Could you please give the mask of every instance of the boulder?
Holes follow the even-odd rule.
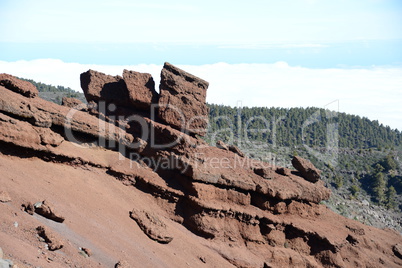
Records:
[[[64,138],[59,134],[55,132],[48,128],[34,127],[35,130],[38,134],[41,140],[41,144],[44,145],[50,145],[54,147],[56,147],[60,145],[64,140]]]
[[[206,94],[209,83],[172,65],[168,63],[165,63],[161,73],[159,108],[158,114],[161,119],[170,125],[185,132],[196,134],[203,136],[206,134],[206,130],[208,123],[208,108],[206,105]]]
[[[62,223],[65,219],[63,216],[57,214],[52,207],[47,201],[42,201],[44,202],[39,202],[34,205],[36,213],[51,220]]]
[[[92,70],[88,70],[80,75],[81,87],[83,91],[88,102],[92,101],[96,102],[103,101],[110,103],[113,103],[117,105],[127,106],[129,104],[128,100],[129,98],[126,85],[122,77],[116,76],[107,75],[103,73],[96,71]]]
[[[158,94],[155,90],[155,83],[151,75],[147,73],[143,73],[127,70],[123,70],[123,78],[126,84],[131,105],[135,108],[147,110],[150,109],[151,104],[156,103],[158,98]]]
[[[229,148],[227,144],[220,140],[219,139],[216,143],[216,147],[227,151],[229,150]]]
[[[62,99],[62,106],[65,106],[71,108],[78,108],[78,106],[83,106],[83,102],[78,99],[74,98],[64,97]]]
[[[155,90],[155,84],[151,74],[125,70],[123,72],[123,77],[119,76],[112,76],[92,70],[88,70],[87,72],[82,73],[80,77],[81,81],[81,86],[88,102],[94,101],[95,102],[104,101],[108,103],[113,103],[119,106],[143,110],[149,110],[152,103],[157,103],[158,94]]]
[[[32,84],[29,82],[21,80],[13,76],[8,74],[4,73],[0,74],[0,85],[3,86],[8,89],[27,97],[33,98],[37,96],[38,95],[38,91],[36,87]]]
[[[160,243],[165,244],[169,243],[174,239],[167,230],[167,226],[159,216],[151,212],[148,212],[143,210],[133,209],[130,213],[130,217],[135,220],[142,231],[150,238]]]
[[[321,171],[316,168],[311,162],[298,156],[294,156],[292,160],[292,164],[295,169],[300,172],[301,176],[305,179],[311,182],[316,182],[320,179],[320,175]]]
[[[279,175],[290,176],[292,174],[290,169],[283,167],[279,167],[276,169],[276,173],[281,174]]]
[[[62,248],[63,246],[63,244],[59,238],[51,231],[46,227],[44,226],[40,226],[36,228],[36,229],[39,236],[40,237],[44,239],[44,240],[48,245],[50,251],[54,251]]]
[[[229,150],[234,153],[240,156],[241,157],[245,157],[245,155],[237,146],[233,145],[229,145]]]
[[[34,205],[30,202],[26,202],[28,203],[22,204],[22,206],[23,210],[28,213],[28,214],[33,215],[35,210]]]
[[[12,201],[11,200],[11,198],[8,192],[4,191],[0,191],[0,202],[4,203]]]

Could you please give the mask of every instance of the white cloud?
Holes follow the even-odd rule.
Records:
[[[378,120],[385,125],[402,130],[402,77],[402,68],[381,67],[366,69],[313,69],[289,66],[286,62],[279,62],[272,64],[234,64],[220,63],[196,66],[192,65],[184,65],[178,66],[185,70],[206,80],[210,83],[207,95],[207,102],[235,106],[240,100],[243,106],[292,107],[306,107],[310,106],[323,107],[335,100],[339,100],[340,111],[367,117],[372,120]],[[80,85],[79,74],[91,68],[112,75],[121,75],[123,68],[152,74],[158,86],[161,66],[155,65],[102,65],[67,63],[52,59],[42,59],[40,60],[9,62],[0,61],[0,71],[50,84],[67,86],[80,91]]]
[[[280,43],[274,44],[266,44],[262,43],[260,44],[245,44],[221,45],[217,48],[226,49],[228,48],[233,49],[290,49],[295,48],[293,49],[300,48],[326,48],[330,46],[326,44],[312,43],[299,43],[279,44]]]

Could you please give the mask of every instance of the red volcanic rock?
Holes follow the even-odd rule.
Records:
[[[279,167],[276,169],[276,173],[281,174],[279,175],[290,176],[291,174],[291,170],[284,167]]]
[[[151,75],[147,73],[143,73],[127,70],[123,70],[123,78],[126,84],[129,96],[129,100],[132,105],[136,108],[141,109],[149,109],[152,103],[157,103],[158,94],[155,90],[155,83]]]
[[[320,179],[320,175],[321,171],[316,168],[311,162],[298,156],[294,156],[292,160],[292,164],[295,169],[300,172],[303,178],[311,182],[316,182]]]
[[[220,140],[219,139],[216,143],[216,147],[227,151],[229,150],[229,148],[227,144]]]
[[[63,97],[62,100],[62,106],[71,107],[69,108],[74,108],[78,106],[84,104],[79,99],[73,98]]]
[[[233,145],[229,145],[229,150],[234,153],[242,157],[246,156],[245,155],[237,146]]]
[[[177,128],[185,131],[203,136],[206,134],[206,128],[208,124],[208,109],[206,105],[206,93],[209,83],[172,65],[168,63],[165,63],[161,73],[160,95],[159,102],[159,117],[167,123]]]
[[[18,93],[24,96],[33,98],[34,97],[38,95],[38,91],[34,85],[29,82],[21,80],[13,76],[8,74],[4,73],[0,74],[0,85],[5,87],[8,89]]]
[[[35,205],[35,211],[36,213],[54,221],[62,223],[65,219],[64,217],[55,212],[51,204],[49,204],[49,202],[44,201],[36,204]]]
[[[46,227],[44,226],[40,226],[36,228],[38,235],[43,238],[48,245],[49,249],[49,250],[54,251],[62,248],[63,246],[63,244],[60,238],[56,234]]]
[[[130,213],[130,217],[135,220],[142,231],[150,238],[160,243],[165,244],[170,243],[174,238],[168,233],[166,224],[163,221],[159,216],[151,212],[143,211],[144,210],[133,209]]]
[[[110,102],[119,105],[127,106],[128,102],[128,94],[126,85],[122,77],[116,76],[107,75],[103,73],[96,71],[92,70],[88,70],[80,75],[81,86],[84,92],[86,98],[88,102],[93,101],[97,102],[102,101]]]
[[[12,201],[11,200],[11,198],[8,192],[4,191],[0,191],[0,202],[4,203]]]
[[[97,102],[101,101],[105,101],[109,103],[113,103],[119,106],[128,107],[136,109],[148,110],[152,104],[157,102],[158,95],[155,89],[155,84],[151,75],[147,73],[141,73],[133,71],[124,70],[123,74],[123,78],[119,76],[111,76],[100,72],[89,70],[81,74],[81,86],[88,102],[93,101]]]

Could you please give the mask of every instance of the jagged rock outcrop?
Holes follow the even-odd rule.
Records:
[[[208,108],[206,105],[206,94],[209,83],[199,78],[180,69],[173,65],[166,62],[162,70],[161,75],[159,106],[159,117],[167,123],[177,128],[185,131],[203,136],[205,135],[208,122]]]
[[[158,94],[155,90],[155,83],[151,75],[147,73],[141,73],[133,71],[125,70],[123,72],[123,78],[126,84],[129,96],[129,100],[131,105],[136,108],[147,110],[149,110],[151,105],[157,103],[158,99]]]
[[[8,89],[21,94],[27,97],[33,98],[37,96],[38,95],[38,91],[34,85],[26,81],[21,80],[13,76],[8,74],[4,73],[0,74],[0,86],[3,86]]]
[[[128,100],[129,98],[126,85],[122,77],[116,76],[107,75],[103,73],[93,70],[89,70],[81,74],[80,79],[81,83],[81,87],[83,91],[88,102],[93,101],[95,102],[104,101],[118,105],[122,105],[124,106],[128,104]]]
[[[155,84],[153,79],[150,74],[126,70],[123,71],[123,77],[107,75],[103,73],[92,70],[89,70],[81,74],[80,78],[83,91],[88,102],[94,101],[95,102],[104,101],[107,103],[112,103],[119,106],[130,107],[136,109],[149,110],[152,103],[157,103],[158,94],[155,90]]]
[[[292,164],[295,169],[300,172],[302,177],[311,182],[315,183],[315,182],[319,181],[321,171],[316,168],[311,162],[298,156],[294,156],[292,160]]]
[[[130,215],[148,237],[165,244],[164,249],[181,254],[177,247],[176,238],[172,241],[173,233],[178,234],[177,240],[184,241],[198,235],[195,241],[204,241],[208,249],[215,252],[208,257],[220,256],[224,263],[238,267],[397,267],[402,265],[399,255],[402,236],[391,230],[380,230],[343,217],[334,213],[320,202],[330,197],[330,192],[319,178],[319,172],[311,165],[300,159],[304,170],[293,171],[240,155],[232,151],[211,146],[168,125],[153,120],[141,114],[137,114],[136,121],[129,121],[135,110],[126,109],[118,118],[112,113],[105,115],[95,109],[96,105],[84,112],[47,102],[38,98],[29,99],[0,86],[0,152],[15,158],[40,159],[37,163],[50,162],[56,165],[63,164],[60,174],[71,175],[64,172],[68,166],[75,167],[69,171],[79,174],[79,183],[83,182],[90,173],[103,178],[90,183],[90,189],[114,177],[113,184],[125,186],[118,190],[108,191],[108,202],[133,187],[147,197],[136,204],[130,199],[123,202],[127,210],[123,210],[124,220],[119,221],[128,235],[135,231],[131,224]],[[114,245],[103,245],[103,249],[117,247],[122,243],[128,248],[134,244],[122,235],[106,240]],[[113,218],[108,218],[102,236],[113,236],[116,228]],[[96,210],[94,217],[98,220],[112,212],[98,213],[97,199],[88,211]],[[162,213],[141,209],[141,204],[153,203]],[[84,209],[68,203],[62,212]],[[104,188],[96,187],[96,198],[102,197]],[[79,219],[88,223],[95,220],[79,215]],[[114,265],[117,260],[131,257],[119,255],[108,267]],[[95,259],[99,251],[93,245],[93,255],[90,259]],[[53,244],[52,239],[48,248],[58,248],[62,243]],[[203,265],[197,255],[193,266]],[[141,247],[157,244],[147,240]],[[69,235],[71,231],[62,230],[59,235]],[[114,210],[122,209],[118,203],[112,206]],[[66,216],[68,220],[61,225],[71,224],[71,218]],[[31,176],[41,177],[36,170]],[[40,228],[39,232],[45,239],[44,231]],[[57,138],[49,139],[52,135],[61,138],[61,142]],[[53,181],[49,175],[46,184]],[[73,183],[62,187],[74,187]],[[30,176],[25,182],[31,183]],[[139,235],[132,240],[140,239]]]

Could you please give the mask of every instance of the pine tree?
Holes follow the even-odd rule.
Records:
[[[388,190],[386,195],[387,207],[388,209],[392,209],[396,207],[396,200],[395,202],[396,191],[394,187],[392,186],[390,186]]]
[[[386,196],[385,197],[386,191],[386,182],[384,174],[384,173],[381,172],[385,169],[379,164],[378,163],[375,167],[375,174],[373,179],[374,179],[372,186],[374,196],[379,204],[384,204]]]

